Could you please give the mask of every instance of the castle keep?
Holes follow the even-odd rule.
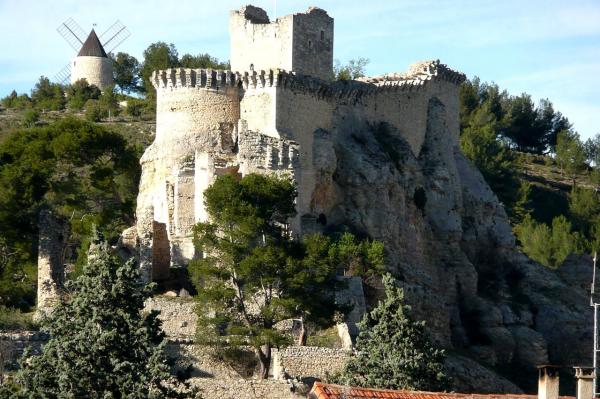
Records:
[[[407,73],[391,74],[354,81],[333,82],[333,20],[323,9],[311,8],[304,13],[285,16],[271,22],[264,10],[249,5],[230,14],[231,56],[232,71],[204,69],[172,69],[153,72],[151,80],[157,92],[156,138],[141,158],[142,172],[137,212],[137,231],[140,248],[140,265],[147,280],[167,278],[170,265],[184,264],[196,255],[192,244],[191,229],[196,222],[206,220],[207,215],[203,207],[203,191],[221,174],[273,173],[291,175],[298,186],[297,217],[291,224],[296,234],[319,231],[329,223],[336,223],[335,194],[325,189],[332,173],[333,135],[348,134],[362,127],[383,126],[392,135],[406,141],[415,156],[421,153],[428,124],[434,123],[440,139],[450,146],[458,145],[459,128],[458,113],[458,87],[465,77],[437,61],[422,62],[412,65]]]

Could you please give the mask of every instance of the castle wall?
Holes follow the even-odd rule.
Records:
[[[86,79],[90,85],[94,85],[103,90],[108,87],[114,85],[112,61],[108,58],[104,57],[80,56],[73,59],[71,66],[71,82],[72,84],[81,79]]]
[[[232,11],[230,15],[231,67],[233,71],[256,71],[274,69],[281,69],[328,80],[333,77],[333,20],[325,11],[318,8],[310,8],[306,12],[280,17],[271,23],[265,11],[252,6],[246,6],[239,10]]]
[[[235,144],[236,126],[239,116],[239,92],[236,78],[230,73],[208,70],[173,69],[153,75],[153,83],[157,89],[157,120],[155,140],[141,158],[142,169],[137,214],[150,214],[138,219],[137,227],[140,237],[147,236],[146,241],[152,240],[154,222],[164,224],[166,228],[169,251],[168,261],[170,265],[187,263],[195,254],[191,239],[191,229],[202,213],[202,201],[198,199],[196,155],[205,153],[212,158],[222,159],[232,156]],[[202,177],[200,185],[207,180]],[[152,266],[157,271],[163,269]],[[161,255],[164,264],[166,257]]]
[[[301,232],[305,229],[302,225],[302,216],[311,212],[311,205],[312,195],[316,184],[315,171],[313,163],[313,145],[315,132],[321,129],[327,131],[332,129],[332,120],[335,104],[310,92],[278,88],[277,94],[276,119],[276,127],[281,136],[297,143],[299,150],[299,166],[295,172],[295,179],[297,184],[298,194],[296,207],[298,212],[297,231]]]
[[[254,88],[250,87],[244,92],[240,105],[240,112],[241,118],[245,121],[248,130],[257,132],[274,137],[279,137],[276,125],[276,117],[277,87]]]
[[[282,17],[271,23],[265,13],[261,18],[255,18],[245,10],[237,10],[230,13],[230,34],[231,44],[230,63],[233,71],[266,70],[273,68],[279,68],[287,70],[292,70],[293,15]]]
[[[311,8],[306,13],[294,14],[293,43],[293,52],[292,56],[293,70],[299,73],[316,77],[325,80],[331,80],[333,77],[333,52],[334,24],[333,20],[324,10],[316,8]]]

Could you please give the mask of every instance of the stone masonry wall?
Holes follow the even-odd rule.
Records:
[[[272,374],[274,379],[281,379],[310,377],[323,379],[332,374],[341,371],[350,355],[349,351],[342,349],[302,346],[293,346],[278,350],[274,350],[272,360]]]
[[[160,312],[159,318],[162,322],[162,329],[166,334],[168,339],[172,340],[185,339],[193,339],[195,335],[196,325],[198,319],[194,309],[196,304],[192,299],[184,300],[180,298],[162,297],[152,297],[147,300],[145,304],[145,311],[155,310]]]
[[[0,332],[0,362],[3,362],[4,367],[16,367],[17,362],[28,347],[35,354],[39,354],[43,345],[48,339],[48,335],[44,333],[35,331],[21,331],[17,332]]]
[[[86,79],[89,84],[96,86],[102,90],[110,86],[114,85],[112,61],[108,58],[104,57],[82,56],[73,58],[71,69],[71,83],[75,83],[78,79]]]
[[[252,6],[246,6],[239,10],[232,11],[230,15],[231,61],[231,70],[238,71],[280,69],[292,71],[330,81],[333,75],[333,19],[323,10],[316,8],[310,8],[304,13],[282,16],[271,22],[265,11]]]
[[[63,287],[65,279],[63,247],[65,240],[68,235],[66,229],[65,224],[51,212],[47,210],[41,210],[39,217],[38,269],[37,286],[37,312],[41,313],[49,311],[59,299],[61,291]]]

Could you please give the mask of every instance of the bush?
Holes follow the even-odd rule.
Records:
[[[89,85],[86,79],[80,79],[73,84],[67,87],[66,92],[68,100],[68,104],[69,108],[76,110],[81,110],[85,106],[87,101],[91,99],[98,99],[101,94],[100,89],[94,85]]]
[[[14,89],[10,94],[2,99],[1,102],[4,107],[14,109],[24,109],[32,107],[32,101],[30,97],[26,94],[17,95],[16,91]]]
[[[43,110],[62,110],[65,106],[65,97],[63,89],[61,85],[55,83],[51,83],[48,78],[42,76],[32,91],[32,95],[31,97],[34,104],[35,108]]]
[[[24,112],[23,117],[23,124],[28,127],[31,127],[35,125],[39,120],[39,115],[40,115],[38,111],[34,109],[29,109]]]
[[[108,110],[101,104],[96,100],[89,100],[86,104],[86,109],[85,116],[88,121],[93,122],[99,122],[103,119],[108,118]]]
[[[140,117],[144,111],[146,107],[146,101],[132,98],[127,100],[127,105],[125,109],[126,116],[127,115],[133,117]]]
[[[581,253],[583,250],[583,241],[580,234],[572,231],[571,223],[563,216],[559,216],[553,219],[551,226],[537,222],[529,215],[525,217],[522,223],[516,226],[515,230],[523,250],[529,257],[545,266],[552,268],[558,268],[571,253]]]
[[[36,324],[33,322],[32,313],[24,313],[17,309],[8,308],[4,306],[0,305],[0,330],[31,330],[36,328]]]

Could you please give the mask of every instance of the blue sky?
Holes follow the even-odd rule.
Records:
[[[371,61],[367,68],[368,75],[405,70],[411,62],[427,59],[439,59],[453,68],[465,72],[469,77],[478,76],[485,81],[494,81],[513,94],[530,93],[536,101],[542,98],[549,98],[558,110],[568,117],[584,139],[600,132],[600,0],[480,0],[476,1],[416,0],[393,1],[377,0],[278,0],[254,0],[252,4],[265,8],[272,19],[275,9],[278,16],[306,10],[311,4],[326,9],[335,20],[335,38],[334,57],[343,62],[355,57],[367,57]],[[229,59],[228,12],[245,4],[239,1],[167,0],[134,1],[122,0],[0,0],[0,97],[8,94],[13,88],[20,92],[28,92],[42,74],[52,78],[75,54],[56,32],[56,26],[71,16],[87,31],[95,22],[100,33],[119,18],[133,34],[119,49],[141,58],[142,52],[150,43],[160,40],[174,43],[181,54],[207,52],[221,59]]]

